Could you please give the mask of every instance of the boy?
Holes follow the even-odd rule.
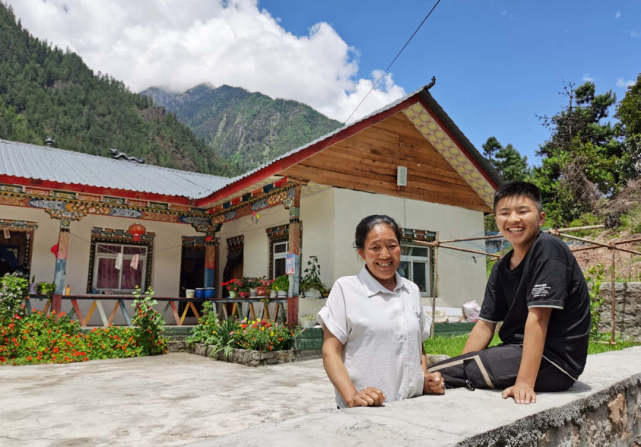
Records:
[[[495,264],[487,284],[480,315],[466,343],[462,355],[436,364],[428,370],[442,372],[446,386],[456,387],[504,389],[503,398],[513,397],[516,403],[535,403],[537,391],[559,391],[568,389],[582,372],[586,361],[590,323],[590,310],[588,289],[581,271],[573,255],[561,240],[540,231],[546,215],[542,210],[540,192],[535,185],[525,182],[514,182],[502,186],[495,194],[494,213],[498,229],[514,248]],[[503,344],[487,349],[499,321],[503,322],[499,334]]]

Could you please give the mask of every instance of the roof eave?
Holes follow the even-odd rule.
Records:
[[[454,141],[458,143],[473,163],[495,189],[504,182],[500,175],[496,170],[489,162],[475,147],[431,95],[426,87],[418,93],[420,101],[426,109],[433,113],[434,117]]]
[[[64,183],[33,178],[14,176],[6,174],[0,174],[0,183],[13,184],[38,188],[69,191],[99,195],[103,195],[127,198],[139,200],[146,200],[158,202],[163,202],[187,205],[195,207],[196,199],[183,196],[179,196],[139,191],[121,189],[79,184]]]

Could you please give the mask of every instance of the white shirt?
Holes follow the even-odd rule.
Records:
[[[424,315],[417,285],[396,273],[396,287],[392,292],[383,286],[363,267],[358,275],[339,278],[334,284],[325,305],[318,314],[319,320],[343,345],[343,362],[357,391],[369,386],[381,389],[389,402],[423,394],[423,372],[421,366],[422,343],[429,335],[430,327]],[[336,401],[340,408],[347,406],[336,389]]]

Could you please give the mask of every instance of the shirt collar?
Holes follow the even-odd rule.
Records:
[[[399,273],[395,272],[396,281],[396,285],[393,291],[392,291],[381,285],[379,281],[374,277],[371,274],[364,265],[361,270],[357,276],[361,282],[367,290],[367,296],[370,297],[376,294],[381,293],[385,293],[389,294],[398,292],[402,288],[406,287],[403,276],[402,278]]]

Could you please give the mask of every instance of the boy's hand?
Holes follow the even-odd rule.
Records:
[[[536,402],[536,394],[534,391],[533,387],[524,383],[514,383],[516,384],[505,389],[502,393],[502,397],[505,399],[509,397],[513,397],[516,403],[521,404],[528,404]]]

